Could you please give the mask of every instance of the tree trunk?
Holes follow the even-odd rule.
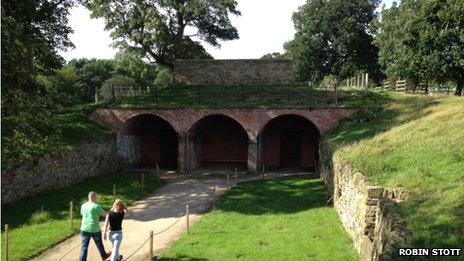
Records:
[[[457,79],[456,84],[456,88],[455,95],[458,96],[462,96],[463,92],[464,78],[461,77]]]

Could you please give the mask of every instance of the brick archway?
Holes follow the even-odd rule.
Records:
[[[153,166],[157,164],[162,168],[177,169],[178,155],[178,134],[170,124],[161,117],[150,114],[142,114],[131,118],[124,123],[118,132],[117,138],[118,156],[126,165],[141,166]]]
[[[273,118],[266,123],[260,131],[258,136],[259,158],[258,162],[260,166],[264,166],[268,169],[284,169],[288,168],[306,170],[314,170],[317,158],[317,151],[320,134],[320,132],[316,125],[306,118],[300,115],[290,114],[284,114]]]
[[[231,168],[246,169],[248,145],[248,134],[243,126],[236,120],[228,116],[220,114],[214,114],[203,117],[193,124],[188,133],[190,152],[190,170],[199,166],[211,168],[219,167],[224,168]]]

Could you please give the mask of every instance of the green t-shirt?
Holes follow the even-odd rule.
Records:
[[[100,216],[104,211],[100,205],[96,203],[91,202],[87,202],[83,204],[82,203],[81,210],[82,220],[81,227],[81,231],[89,232],[92,233],[101,231],[99,223],[99,218]]]

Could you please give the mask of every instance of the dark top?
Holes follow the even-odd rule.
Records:
[[[122,221],[124,218],[124,213],[120,213],[112,211],[110,211],[108,215],[109,215],[110,230],[113,231],[117,231],[122,230]]]

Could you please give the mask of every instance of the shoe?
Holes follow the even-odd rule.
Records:
[[[107,254],[103,257],[102,258],[103,261],[104,261],[111,256],[111,251],[107,252],[109,253],[105,253]]]
[[[120,255],[119,258],[120,261],[124,260],[123,259],[123,255]]]

